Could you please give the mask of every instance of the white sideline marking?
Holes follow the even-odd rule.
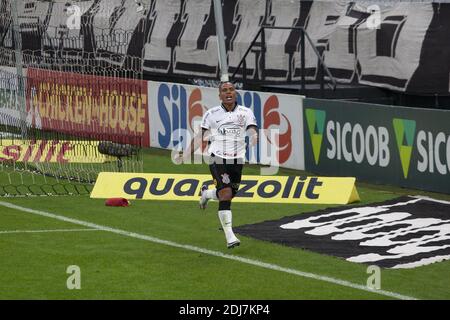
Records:
[[[399,299],[404,300],[417,300],[417,298],[411,297],[388,291],[372,289],[366,286],[326,276],[319,275],[288,268],[282,267],[278,265],[267,263],[261,261],[223,253],[190,245],[186,245],[149,236],[100,225],[47,212],[19,206],[6,202],[0,201],[0,206],[2,206],[21,211],[59,220],[76,224],[86,227],[104,231],[107,231],[129,237],[174,247],[210,255],[240,262],[272,270],[278,271],[303,277],[335,284],[372,293]]]
[[[90,231],[101,231],[98,229],[52,229],[48,230],[10,230],[12,231],[6,230],[0,231],[0,234],[7,234],[26,233],[43,233],[62,232],[71,232]]]

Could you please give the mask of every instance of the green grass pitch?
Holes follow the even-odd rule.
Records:
[[[73,196],[0,198],[1,202],[19,206],[14,208],[0,205],[0,299],[231,299],[235,300],[260,299],[292,300],[305,299],[395,299],[396,295],[424,299],[450,299],[450,260],[412,269],[401,270],[381,269],[381,292],[364,290],[368,278],[367,265],[353,263],[333,257],[240,236],[241,246],[232,250],[227,249],[217,214],[217,203],[211,202],[205,211],[199,210],[197,202],[171,201],[132,201],[131,207],[123,208],[106,207],[103,200],[95,200],[85,196]],[[324,208],[328,205],[314,205],[233,203],[233,226],[259,222]],[[206,165],[172,165],[167,151],[148,149],[144,155],[144,171],[171,173],[209,173]],[[450,196],[397,188],[358,183],[357,187],[363,204],[382,201],[403,195],[426,195],[439,199],[450,200]],[[65,271],[73,264],[80,268],[80,289],[69,290],[66,283],[71,274]],[[243,174],[259,174],[259,169],[255,166],[245,166]],[[101,226],[104,230],[94,229],[89,225],[75,224],[74,220]],[[300,174],[290,170],[280,170],[279,175]],[[320,275],[334,281],[319,280]],[[280,268],[267,268],[266,263]],[[48,213],[61,217],[44,216]],[[302,273],[313,274],[306,278]],[[63,218],[75,219],[69,222]]]

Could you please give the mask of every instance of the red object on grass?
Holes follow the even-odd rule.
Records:
[[[130,205],[129,201],[127,199],[123,198],[110,198],[106,200],[105,205],[108,206],[112,206],[125,207]]]

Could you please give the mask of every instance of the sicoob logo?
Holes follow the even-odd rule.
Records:
[[[407,178],[409,170],[410,162],[414,143],[414,139],[416,127],[416,122],[413,120],[400,119],[394,118],[393,123],[396,139],[403,171],[404,177]]]
[[[319,163],[320,153],[323,138],[323,134],[325,125],[326,112],[322,110],[310,109],[305,109],[305,111],[310,138],[313,150],[314,157],[316,165]]]

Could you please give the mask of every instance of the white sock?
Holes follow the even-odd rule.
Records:
[[[217,192],[216,188],[212,189],[208,189],[205,193],[207,199],[209,199],[218,200],[217,193],[215,192]]]
[[[219,218],[228,244],[229,243],[236,241],[237,239],[232,229],[232,214],[231,210],[219,210],[218,213]]]

